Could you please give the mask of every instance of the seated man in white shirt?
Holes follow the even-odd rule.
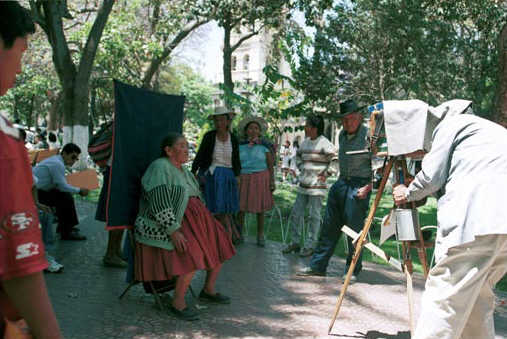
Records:
[[[72,194],[78,194],[82,196],[88,195],[89,189],[76,187],[69,185],[65,177],[65,166],[72,166],[78,159],[81,152],[80,148],[76,144],[70,143],[64,146],[60,154],[48,158],[42,161],[34,168],[33,173],[38,179],[37,185],[39,201],[44,204],[55,208],[58,221],[57,232],[61,234],[61,240],[86,240],[86,236],[81,235],[76,227],[79,223]]]

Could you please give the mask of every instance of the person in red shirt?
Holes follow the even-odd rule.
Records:
[[[15,321],[21,318],[25,320],[35,338],[62,338],[59,327],[48,296],[42,271],[48,266],[44,256],[44,249],[38,215],[31,193],[33,179],[26,149],[17,129],[13,127],[7,119],[0,115],[0,275],[0,338],[3,337],[5,324],[4,319]],[[15,82],[17,74],[21,74],[21,59],[23,52],[27,49],[28,35],[35,32],[35,26],[28,12],[15,1],[0,1],[0,96],[4,95]]]

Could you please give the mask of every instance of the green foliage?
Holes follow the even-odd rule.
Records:
[[[200,75],[187,65],[181,64],[177,64],[169,66],[163,67],[157,82],[155,89],[165,93],[185,96],[185,111],[184,120],[189,122],[188,130],[195,130],[200,128],[207,123],[206,117],[212,113],[212,108],[213,104],[212,97],[215,88]]]
[[[143,78],[147,69],[155,58],[160,58],[169,43],[184,27],[188,23],[200,17],[200,12],[195,9],[202,5],[200,1],[190,0],[171,2],[156,0],[137,0],[133,2],[129,1],[120,2],[114,9],[105,27],[95,62],[95,78],[99,80],[94,84],[98,89],[98,95],[105,104],[105,116],[112,114],[113,90],[111,83],[100,79],[116,79],[139,87],[143,86]],[[160,68],[156,69],[155,78],[159,76],[154,89],[173,94],[185,94],[187,98],[186,112],[188,117],[195,125],[203,122],[198,117],[203,115],[210,100],[211,91],[202,78],[198,79],[195,74],[189,75],[188,66],[183,73],[179,72],[176,78],[168,80],[164,73],[168,68],[163,66],[171,60],[167,58],[161,66],[165,71]],[[96,106],[96,111],[102,111],[103,107]]]
[[[284,49],[286,58],[290,59],[296,88],[305,92],[305,99],[332,112],[338,109],[337,105],[340,101],[351,97],[369,103],[381,100],[418,98],[434,105],[453,98],[467,98],[474,101],[476,112],[483,115],[490,109],[497,77],[497,53],[495,45],[500,29],[506,19],[507,6],[504,2],[482,1],[438,2],[427,0],[408,1],[388,0],[358,0],[351,2],[339,2],[318,25],[314,40],[310,42],[302,30],[294,26],[286,36]]]
[[[31,127],[36,125],[36,119],[39,114],[45,114],[49,109],[49,102],[47,99],[47,92],[52,86],[50,79],[39,74],[31,67],[25,67],[23,73],[18,76],[18,85],[8,91],[6,95],[0,98],[0,107],[7,110],[8,114],[13,121],[18,120],[24,125]]]

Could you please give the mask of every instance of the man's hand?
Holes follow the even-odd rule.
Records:
[[[80,188],[80,190],[79,195],[82,196],[87,196],[89,194],[89,190],[86,188]]]
[[[398,185],[393,188],[393,195],[394,203],[397,205],[401,205],[405,203],[407,203],[406,195],[407,187],[406,187],[403,185]]]
[[[362,200],[366,198],[368,194],[371,190],[372,188],[371,184],[366,184],[366,185],[360,188],[359,189],[357,193],[357,199]]]
[[[186,242],[188,242],[188,241],[182,233],[178,230],[177,230],[170,235],[171,241],[173,243],[175,250],[176,248],[177,253],[181,253],[187,250]]]
[[[325,183],[327,179],[327,178],[324,173],[320,173],[318,174],[317,175],[317,179],[319,182],[323,182]]]

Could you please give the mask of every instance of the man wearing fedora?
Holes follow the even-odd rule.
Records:
[[[335,182],[329,191],[325,216],[318,244],[314,251],[310,266],[301,270],[297,275],[310,276],[325,276],[328,264],[342,233],[341,228],[346,225],[358,232],[363,228],[365,219],[367,215],[372,187],[372,153],[347,154],[347,152],[367,149],[368,128],[362,124],[363,116],[361,111],[366,106],[360,106],[354,101],[350,99],[340,103],[340,116],[343,128],[339,135],[339,163],[340,173],[339,180]],[[348,271],[354,252],[351,238],[347,238],[349,251],[347,259],[345,273]],[[355,283],[362,266],[362,256],[360,256],[351,279],[349,283]]]

